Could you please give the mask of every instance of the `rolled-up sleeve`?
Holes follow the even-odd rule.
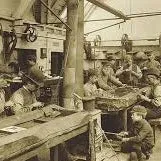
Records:
[[[23,111],[21,110],[25,107],[23,107],[24,103],[24,100],[22,95],[18,93],[14,93],[11,98],[10,100],[14,103],[14,105],[13,109],[15,114],[21,112]]]
[[[138,78],[141,79],[142,77],[142,73],[141,69],[137,66],[137,70]]]
[[[107,83],[107,81],[109,78],[108,77],[110,76],[107,76],[106,81],[104,80],[102,80],[104,79],[99,76],[98,80],[98,84],[100,88],[107,91],[111,89],[112,89]]]
[[[157,85],[155,89],[154,87],[153,96],[152,102],[155,106],[159,107],[157,106],[161,106],[161,85],[158,86]]]

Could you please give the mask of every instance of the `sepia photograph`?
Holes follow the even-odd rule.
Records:
[[[0,161],[147,161],[161,161],[161,0],[125,0],[0,0]]]

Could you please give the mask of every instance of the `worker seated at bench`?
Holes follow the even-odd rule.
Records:
[[[87,97],[94,96],[98,96],[103,95],[103,91],[102,89],[98,89],[96,85],[97,80],[98,80],[97,76],[97,72],[93,69],[89,69],[88,74],[88,79],[87,81],[84,85],[84,96]]]
[[[125,60],[123,66],[120,67],[116,72],[116,77],[118,77],[121,82],[131,86],[136,86],[138,84],[139,78],[140,80],[142,76],[142,72],[138,65],[134,64],[131,56],[129,55],[128,54],[125,58]]]
[[[130,132],[121,132],[120,135],[122,135],[121,141],[122,139],[122,144],[121,148],[122,152],[129,152],[130,154],[130,161],[143,161],[144,159],[143,154],[145,155],[146,159],[149,159],[152,149],[154,145],[154,138],[153,131],[150,125],[145,119],[147,112],[145,107],[144,106],[136,105],[138,106],[134,106],[131,112],[132,116],[131,114],[132,122],[133,122],[130,130],[128,131]],[[126,138],[125,136],[126,134]]]
[[[161,89],[160,76],[160,72],[159,70],[155,68],[150,68],[152,69],[148,69],[146,74],[147,76],[147,82],[152,86],[151,93],[149,97],[145,95],[141,94],[138,95],[139,99],[145,101],[141,104],[144,105],[147,109],[147,115],[146,119],[151,119],[160,118],[161,116]]]
[[[25,113],[33,110],[39,107],[43,106],[43,103],[39,102],[37,102],[36,97],[34,92],[38,90],[39,87],[43,85],[43,81],[44,77],[42,71],[38,70],[38,69],[33,67],[33,68],[30,69],[30,75],[23,74],[22,78],[24,82],[24,86],[23,87],[19,89],[15,92],[13,94],[8,102],[6,102],[5,109],[6,115],[10,115],[9,116],[14,114],[16,115],[20,113]]]
[[[98,76],[98,84],[99,88],[100,88],[108,92],[115,90],[117,87],[121,87],[126,85],[124,84],[115,77],[115,74],[111,66],[111,63],[107,62],[103,62],[102,64],[102,68]]]

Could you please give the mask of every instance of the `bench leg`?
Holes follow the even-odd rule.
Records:
[[[122,110],[122,117],[123,127],[124,131],[127,131],[127,110],[126,108],[123,112]]]
[[[156,125],[152,126],[153,130],[154,140],[154,144],[156,141],[156,137],[155,139],[156,135],[155,133],[156,127]]]

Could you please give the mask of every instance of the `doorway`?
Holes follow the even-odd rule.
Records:
[[[64,54],[60,52],[51,52],[51,75],[54,76],[61,76],[62,78],[62,72],[61,74],[64,58]],[[63,80],[61,79],[56,79],[53,83],[52,87],[51,87],[53,95],[52,100],[52,102],[61,106],[62,106],[63,100],[62,102],[63,98],[62,99],[63,91]]]
[[[60,76],[61,75],[61,71],[63,63],[64,56],[63,53],[59,52],[51,52],[51,75],[54,76]]]

